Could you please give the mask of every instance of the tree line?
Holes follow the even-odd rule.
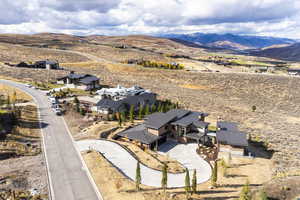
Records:
[[[140,65],[144,67],[155,68],[169,69],[173,69],[177,70],[180,69],[184,69],[184,65],[183,64],[175,63],[170,63],[158,62],[146,60],[141,59],[139,60],[137,60],[131,59],[127,61],[127,64],[135,64]]]
[[[120,126],[125,122],[129,120],[132,124],[136,118],[141,120],[146,116],[153,113],[158,112],[167,112],[172,109],[176,109],[180,108],[179,102],[175,103],[174,103],[169,100],[165,100],[163,101],[158,101],[155,103],[151,105],[150,104],[142,105],[139,106],[138,110],[136,110],[134,105],[130,105],[130,108],[126,110],[112,114],[111,119],[109,115],[108,116],[108,120],[118,121]]]

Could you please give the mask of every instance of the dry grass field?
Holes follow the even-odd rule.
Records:
[[[0,94],[7,96],[8,94],[11,98],[14,94],[15,92],[16,96],[16,103],[21,102],[27,102],[32,100],[32,98],[27,94],[23,92],[22,92],[19,90],[9,86],[8,85],[0,84]]]
[[[21,195],[25,196],[29,194],[31,189],[37,189],[38,193],[42,195],[43,199],[47,199],[47,180],[45,164],[43,155],[41,153],[41,142],[38,118],[37,110],[36,106],[29,105],[25,106],[17,106],[17,109],[20,109],[21,113],[18,124],[13,127],[12,131],[7,134],[5,138],[0,140],[0,150],[1,156],[7,154],[15,155],[9,158],[0,158],[0,178],[5,178],[5,183],[0,184],[0,198],[9,199],[9,190],[16,192],[16,196]],[[8,94],[12,95],[16,90],[16,102],[23,102],[32,101],[32,99],[26,94],[14,88],[2,85],[0,85],[0,94],[6,95]]]

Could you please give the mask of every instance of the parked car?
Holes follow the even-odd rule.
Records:
[[[58,102],[57,98],[53,97],[50,97],[49,100],[52,104],[57,104]]]
[[[57,108],[54,108],[54,111],[56,115],[62,115],[62,111],[59,107],[55,107]]]

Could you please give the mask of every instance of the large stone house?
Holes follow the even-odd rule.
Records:
[[[167,138],[172,138],[185,143],[191,141],[205,143],[209,141],[207,134],[206,136],[207,131],[208,123],[204,122],[205,118],[208,114],[199,112],[195,112],[187,110],[177,109],[173,109],[165,113],[155,113],[147,116],[143,124],[134,127],[126,130],[117,134],[117,136],[137,143],[141,146],[152,149],[156,148],[167,140]]]
[[[100,114],[109,115],[107,114],[112,114],[118,112],[129,111],[131,106],[134,106],[134,110],[138,110],[140,106],[144,106],[149,105],[149,107],[156,103],[156,94],[154,93],[141,93],[141,94],[130,96],[123,96],[121,99],[119,96],[118,100],[113,100],[118,97],[115,96],[114,99],[107,97],[100,99],[96,104],[96,105],[91,108],[91,110]]]
[[[77,74],[72,71],[67,75],[59,78],[57,78],[57,84],[64,84],[68,87],[71,88],[75,88],[85,90],[89,90],[96,89],[100,87],[99,83],[100,81],[100,79],[95,76],[87,74]]]

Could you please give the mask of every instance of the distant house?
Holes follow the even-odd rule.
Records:
[[[158,96],[154,93],[148,92],[144,92],[134,95],[130,95],[119,97],[121,96],[112,96],[114,97],[106,96],[104,97],[100,100],[98,102],[95,106],[92,107],[92,111],[103,114],[112,114],[117,112],[128,111],[129,111],[131,106],[134,106],[135,111],[136,109],[137,111],[140,106],[144,106],[148,105],[151,106],[156,103],[156,96]]]
[[[60,67],[59,68],[59,63],[55,61],[43,60],[44,61],[39,61],[35,62],[33,66],[36,68],[51,69],[59,69]]]
[[[246,134],[239,131],[236,123],[228,122],[223,122],[217,122],[217,127],[218,129],[216,133],[216,138],[219,150],[219,151],[224,152],[229,152],[234,155],[239,155],[241,156],[245,154],[245,151],[248,146],[248,142]]]
[[[21,67],[30,68],[47,69],[60,69],[59,63],[55,61],[44,60],[42,61],[38,61],[33,64],[28,64],[24,62],[20,62],[20,63],[16,65],[12,65],[12,66]]]
[[[31,66],[29,65],[28,64],[24,62],[20,62],[20,63],[15,66],[18,67],[24,67],[29,68]]]
[[[150,91],[138,86],[135,86],[128,88],[123,87],[119,85],[115,88],[103,88],[97,91],[96,93],[100,99],[107,98],[117,101],[125,98],[129,96],[134,96],[146,93],[151,93],[151,91]]]
[[[289,75],[300,76],[300,69],[289,69],[287,70]]]
[[[87,74],[77,74],[72,71],[67,75],[59,78],[57,78],[57,84],[65,84],[69,87],[72,88],[76,88],[84,90],[89,90],[96,89],[100,87],[99,83],[100,81],[100,79],[95,76]]]
[[[158,146],[166,141],[168,137],[172,138],[184,143],[190,141],[194,141],[200,143],[204,143],[208,142],[208,136],[206,135],[207,131],[208,123],[204,122],[205,117],[209,114],[199,112],[195,112],[187,110],[177,109],[173,109],[165,113],[155,113],[147,116],[143,124],[134,127],[124,131],[117,134],[117,136],[127,140],[134,141],[141,146],[152,149],[157,148]]]

